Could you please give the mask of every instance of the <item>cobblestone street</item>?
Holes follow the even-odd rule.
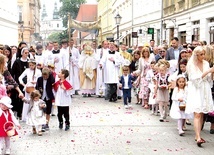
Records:
[[[71,129],[67,132],[58,128],[58,121],[56,116],[51,118],[50,127],[50,131],[45,132],[42,137],[32,134],[31,128],[22,122],[22,128],[20,131],[19,137],[13,137],[11,141],[11,155],[70,155],[74,154],[87,155],[93,154],[118,155],[163,154],[212,154],[214,141],[213,136],[209,134],[209,124],[206,124],[201,136],[207,141],[202,148],[198,148],[194,140],[194,136],[193,125],[187,126],[188,130],[183,137],[179,136],[176,127],[176,121],[169,118],[167,122],[159,122],[159,116],[151,116],[149,110],[145,110],[139,105],[133,104],[133,109],[123,109],[122,100],[117,101],[117,103],[109,103],[103,99],[94,97],[88,98],[83,98],[79,96],[74,96],[72,101],[73,103],[70,110],[71,116]]]

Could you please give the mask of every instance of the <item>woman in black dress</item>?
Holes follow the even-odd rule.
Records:
[[[28,68],[28,58],[29,52],[28,48],[24,47],[21,51],[21,56],[22,54],[21,58],[16,59],[13,65],[11,70],[11,74],[12,76],[19,85],[19,86],[22,91],[24,87],[21,85],[20,84],[18,79],[21,74],[23,73],[26,68]],[[23,105],[23,101],[16,96],[14,96],[13,95],[12,100],[15,100],[16,102],[14,109],[16,112],[17,110],[17,117],[21,118],[22,111]],[[27,82],[27,78],[26,76],[25,79],[22,80]]]

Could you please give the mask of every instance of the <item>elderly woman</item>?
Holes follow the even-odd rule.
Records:
[[[211,94],[212,80],[211,75],[214,71],[214,67],[210,68],[209,64],[208,62],[204,60],[205,56],[205,52],[206,52],[203,47],[199,46],[194,49],[194,50],[192,55],[187,65],[187,72],[189,80],[188,85],[188,91],[187,100],[186,111],[185,111],[187,114],[194,113],[194,120],[195,140],[197,141],[197,145],[200,147],[202,143],[205,143],[205,141],[201,136],[201,129],[202,127],[204,114],[206,114],[213,111],[214,107],[213,108],[212,92]]]

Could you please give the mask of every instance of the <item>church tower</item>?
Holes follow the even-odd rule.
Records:
[[[47,17],[46,7],[44,3],[43,6],[43,7],[41,20],[43,21],[45,17]]]
[[[53,19],[59,19],[59,12],[57,8],[57,3],[55,1],[53,14]]]

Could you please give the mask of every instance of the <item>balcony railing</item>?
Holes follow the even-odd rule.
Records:
[[[175,13],[175,5],[174,4],[169,6],[165,8],[164,9],[164,16],[170,15],[174,13]]]
[[[192,0],[192,7],[199,5],[201,0]]]
[[[185,0],[179,0],[178,3],[178,11],[181,11],[185,10]]]

